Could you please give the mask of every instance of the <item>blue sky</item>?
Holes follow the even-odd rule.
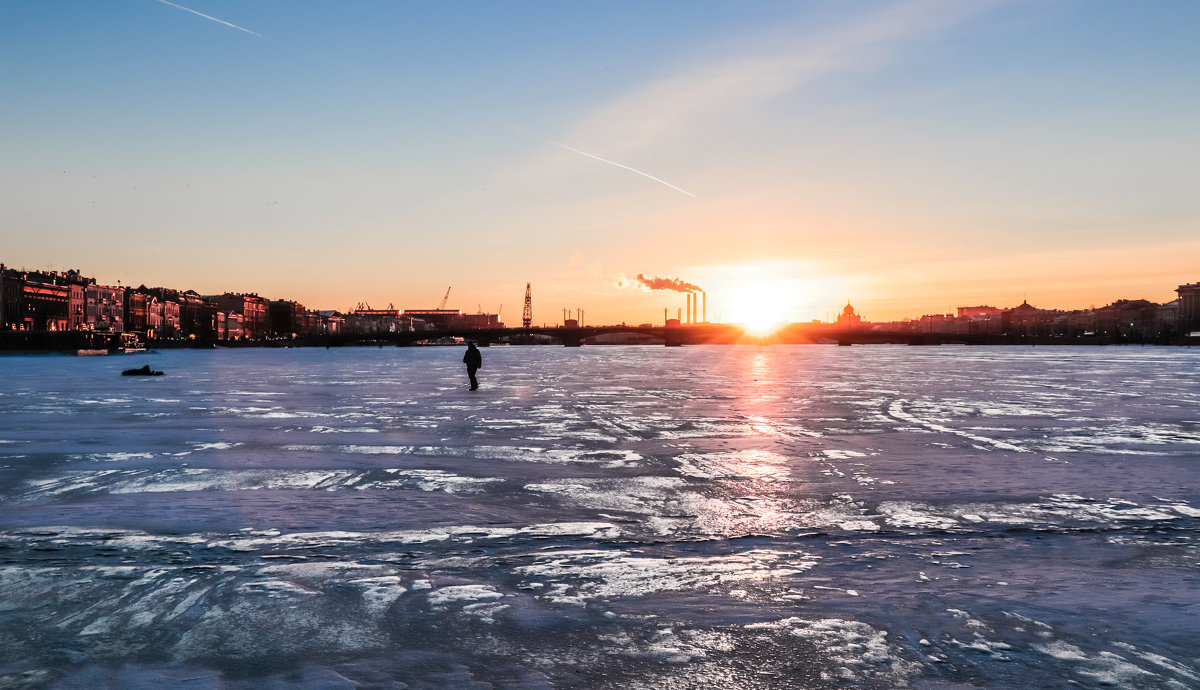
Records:
[[[160,284],[206,292],[249,291],[325,309],[372,304],[428,308],[453,284],[452,305],[516,315],[527,281],[546,321],[581,306],[593,321],[652,321],[683,304],[681,295],[632,289],[634,274],[677,276],[708,288],[710,317],[732,320],[764,304],[786,319],[824,318],[850,299],[870,318],[901,318],[977,303],[1075,308],[1125,297],[1166,301],[1179,283],[1200,280],[1196,159],[1200,159],[1200,4],[1192,2],[757,2],[456,3],[124,0],[113,2],[4,0],[0,7],[0,126],[2,262],[14,266],[77,268],[106,282]]]

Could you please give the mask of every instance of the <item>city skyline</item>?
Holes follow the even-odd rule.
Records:
[[[8,266],[83,270],[105,284],[125,281],[211,292],[252,292],[323,309],[404,301],[417,308],[436,305],[448,285],[463,309],[517,315],[526,281],[534,283],[542,313],[582,307],[594,322],[658,319],[684,297],[646,291],[636,274],[676,277],[707,289],[709,319],[736,323],[766,303],[785,321],[825,320],[849,300],[873,321],[899,320],[967,305],[1036,303],[1068,310],[1133,298],[1166,303],[1197,271],[1196,130],[1200,7],[1184,2],[1156,3],[1152,10],[1123,3],[699,3],[573,5],[465,3],[451,7],[365,2],[345,7],[315,3],[144,0],[120,4],[14,2],[0,6],[0,53],[10,67],[0,78],[0,123],[14,133],[0,162],[7,200],[0,210]]]
[[[239,331],[244,321],[254,333],[231,338],[252,340],[336,332],[341,328],[332,324],[358,319],[373,333],[384,325],[378,319],[391,320],[384,330],[467,329],[517,328],[503,322],[501,312],[472,311],[454,306],[449,288],[436,308],[390,303],[386,307],[364,303],[342,309],[309,306],[287,296],[225,290],[205,294],[177,286],[122,283],[106,285],[76,268],[65,271],[8,267],[0,261],[0,333],[11,330],[28,332],[79,331],[112,333],[129,332],[152,339],[160,329],[168,340],[187,337],[177,322],[182,309],[206,306],[206,315],[190,317],[197,329],[223,331],[226,319],[233,319]],[[648,290],[674,292],[687,301],[674,312],[664,307],[660,322],[667,326],[692,325],[729,326],[752,337],[772,337],[796,327],[833,325],[841,329],[859,329],[951,335],[1002,335],[1008,326],[1045,331],[1040,336],[1116,334],[1121,338],[1148,338],[1162,342],[1200,336],[1200,282],[1178,285],[1175,299],[1165,302],[1123,298],[1081,309],[1063,309],[1053,305],[1032,305],[1025,298],[1020,305],[1001,307],[990,304],[960,305],[947,310],[882,321],[869,319],[849,302],[835,314],[804,322],[784,322],[770,309],[748,310],[737,323],[708,318],[706,290],[678,278],[638,276],[636,280]],[[549,318],[533,319],[532,285],[527,282],[522,319],[524,327],[626,326],[651,327],[657,322],[624,318],[599,324],[585,321],[586,309],[561,308]]]

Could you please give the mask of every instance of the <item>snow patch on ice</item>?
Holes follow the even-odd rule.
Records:
[[[494,623],[496,615],[511,606],[497,602],[505,596],[490,585],[473,584],[471,585],[453,585],[431,590],[427,596],[428,601],[437,610],[446,610],[453,606],[461,606],[460,610],[462,614],[474,617],[486,623]]]
[[[1060,661],[1075,662],[1077,674],[1093,679],[1101,684],[1127,687],[1142,681],[1147,677],[1159,677],[1158,675],[1136,665],[1125,658],[1111,652],[1102,651],[1095,655],[1089,655],[1082,649],[1065,641],[1057,640],[1043,644],[1033,644],[1034,649]]]
[[[899,647],[887,641],[887,631],[878,630],[866,623],[832,618],[809,620],[794,617],[777,621],[749,624],[744,627],[750,630],[781,630],[816,643],[823,651],[825,656],[838,665],[836,677],[822,672],[824,680],[851,683],[873,680],[891,680],[895,686],[907,685],[908,679],[921,670],[921,664],[904,658]]]
[[[885,502],[880,504],[877,510],[889,524],[899,527],[914,527],[938,529],[953,529],[961,524],[952,517],[934,514],[931,507],[920,502],[903,502]]]
[[[742,450],[722,453],[694,454],[687,453],[676,456],[679,472],[686,476],[705,479],[730,479],[780,481],[788,481],[790,477],[789,459],[784,456],[770,451],[756,450]]]
[[[755,550],[719,557],[656,558],[630,555],[622,552],[595,550],[557,551],[540,556],[537,563],[520,567],[515,570],[528,578],[551,582],[555,588],[543,595],[558,603],[584,605],[590,600],[620,597],[637,597],[664,591],[708,590],[728,585],[733,589],[744,588],[744,583],[797,575],[815,567],[820,558],[801,552]]]
[[[897,419],[923,427],[932,431],[953,434],[999,449],[1020,452],[1031,452],[1027,449],[1014,444],[987,437],[969,433],[960,429],[956,429],[915,417],[904,410],[905,400],[894,400],[888,408],[888,414]]]
[[[121,494],[217,491],[294,490],[382,490],[414,488],[424,491],[442,491],[450,493],[475,493],[503,479],[492,477],[466,477],[439,470],[413,470],[385,469],[368,472],[342,469],[324,470],[175,468],[164,470],[111,470],[92,472],[69,472],[52,479],[30,480],[26,498],[46,497],[78,492]]]

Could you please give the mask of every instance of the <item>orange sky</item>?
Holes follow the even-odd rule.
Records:
[[[14,133],[1,156],[0,261],[16,267],[75,269],[109,283],[161,285],[207,293],[241,290],[321,308],[436,306],[451,285],[450,307],[519,319],[525,284],[533,283],[535,322],[556,323],[564,308],[585,310],[587,322],[656,322],[683,305],[683,295],[618,287],[637,273],[682,278],[708,290],[708,318],[734,322],[765,311],[783,320],[824,319],[851,301],[869,320],[893,320],[978,304],[1076,309],[1123,298],[1167,301],[1180,283],[1200,281],[1199,159],[1200,3],[1167,0],[1148,10],[1126,3],[805,2],[506,5],[468,2],[455,6],[365,2],[352,7],[277,0],[229,4],[203,0],[188,12],[159,2],[113,10],[103,3],[0,4],[1,126]]]

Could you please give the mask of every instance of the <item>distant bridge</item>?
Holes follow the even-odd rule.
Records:
[[[510,328],[449,328],[426,331],[412,331],[326,336],[324,340],[327,344],[390,343],[402,346],[454,338],[472,341],[483,347],[505,341],[511,344],[535,344],[548,339],[568,347],[578,347],[599,336],[607,334],[639,334],[651,337],[667,346],[678,346],[688,344],[802,344],[821,343],[847,345],[880,344],[930,345],[951,344],[980,344],[997,341],[982,336],[925,334],[906,331],[877,331],[865,329],[833,329],[802,324],[794,324],[768,336],[749,335],[738,326],[723,324],[695,324],[669,327],[657,326],[622,325]]]
[[[640,334],[659,340],[668,346],[714,342],[736,342],[744,333],[735,326],[706,324],[675,327],[619,325],[564,327],[494,328],[444,328],[435,330],[390,332],[365,335],[337,335],[327,337],[331,344],[347,344],[364,341],[392,343],[403,346],[421,342],[455,338],[472,341],[483,347],[503,340],[513,344],[531,344],[549,339],[568,347],[578,347],[596,336],[608,334]]]

